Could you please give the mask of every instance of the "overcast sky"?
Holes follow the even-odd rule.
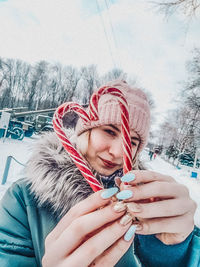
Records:
[[[13,58],[18,58],[31,63],[44,59],[50,62],[60,62],[66,65],[73,65],[78,67],[95,63],[98,67],[98,71],[102,74],[115,66],[120,67],[131,76],[136,76],[140,86],[144,87],[151,92],[155,101],[157,114],[162,118],[167,110],[172,107],[171,103],[176,96],[175,92],[181,87],[181,83],[186,79],[185,63],[190,58],[192,48],[200,46],[200,15],[189,22],[180,14],[175,14],[167,20],[163,14],[156,13],[149,0],[33,0],[0,0],[0,57]]]

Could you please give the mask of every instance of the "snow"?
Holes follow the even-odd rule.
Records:
[[[35,142],[39,137],[36,135],[32,135],[34,136],[30,138],[24,137],[23,141],[15,140],[7,137],[3,143],[3,138],[0,139],[0,199],[1,199],[4,193],[9,186],[15,181],[20,178],[24,177],[24,176],[23,172],[24,168],[21,164],[25,165],[31,154],[32,148]],[[8,174],[6,183],[3,185],[2,184],[5,167],[8,155],[14,157],[12,158]],[[13,158],[14,158],[19,162],[22,164],[17,163]]]
[[[171,176],[178,182],[184,184],[189,190],[190,195],[193,200],[197,203],[197,208],[194,219],[195,219],[195,224],[200,227],[200,169],[196,170],[198,174],[196,178],[191,178],[191,173],[192,169],[181,165],[181,169],[178,169],[171,164],[167,162],[163,159],[161,157],[157,156],[155,160],[150,161],[147,152],[143,151],[142,158],[146,163],[147,168],[160,173]],[[0,139],[0,183],[2,183],[3,175],[6,162],[8,156],[12,156],[18,161],[25,165],[31,154],[32,148],[40,136],[34,135],[30,138],[25,138],[21,141],[8,138],[3,143],[3,139]],[[4,185],[0,184],[0,199],[2,197],[8,187],[15,181],[20,178],[24,177],[23,171],[24,167],[12,159],[8,175],[7,181]]]

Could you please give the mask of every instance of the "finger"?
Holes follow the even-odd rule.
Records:
[[[189,196],[189,192],[187,188],[183,185],[176,183],[163,182],[157,181],[156,181],[144,184],[142,184],[126,188],[132,192],[132,197],[128,198],[127,200],[128,202],[133,201],[137,201],[145,199],[149,199],[153,197],[158,197],[162,199],[174,198],[181,197],[187,197]],[[117,196],[118,198],[118,196],[123,193],[120,192]]]
[[[128,178],[129,178],[127,183],[131,185],[136,185],[142,183],[147,183],[155,181],[172,182],[176,182],[172,177],[161,174],[156,172],[145,170],[133,170],[128,173]],[[122,181],[126,182],[125,176],[127,177],[126,175],[121,178]],[[132,180],[130,174],[133,174]]]
[[[72,253],[68,258],[73,262],[76,261],[78,267],[79,266],[83,266],[83,262],[85,267],[89,265],[100,255],[114,243],[125,234],[125,233],[128,229],[130,227],[131,223],[126,224],[125,226],[124,226],[117,221],[112,224],[106,227],[100,231],[100,232],[89,239]]]
[[[190,200],[186,199],[179,198],[177,199],[172,199],[155,202],[148,203],[146,204],[136,203],[132,202],[127,204],[127,208],[129,213],[130,213],[138,218],[145,218],[143,219],[151,218],[170,217],[182,215],[190,211],[195,209],[194,201],[189,199]]]
[[[120,177],[115,177],[114,179],[116,186],[120,187],[121,181]]]
[[[67,213],[59,222],[57,225],[49,235],[48,238],[49,241],[53,239],[54,239],[58,238],[63,231],[70,225],[72,221],[81,216],[87,214],[91,212],[110,203],[112,195],[110,198],[106,198],[106,199],[101,197],[102,192],[105,191],[104,189],[103,191],[99,191],[90,195],[89,197],[83,200],[78,203],[73,207]]]
[[[101,266],[112,267],[116,265],[116,264],[120,259],[127,251],[132,243],[134,236],[133,236],[129,242],[124,241],[124,237],[121,238],[116,242],[108,249],[98,257],[94,260],[94,262],[89,266],[103,267]]]
[[[58,249],[57,254],[61,257],[64,255],[68,255],[76,248],[82,243],[86,236],[102,227],[103,226],[113,221],[114,221],[123,215],[125,211],[119,212],[115,212],[113,206],[114,205],[108,205],[103,208],[77,218],[66,228],[55,242],[55,248],[57,247]]]
[[[144,235],[164,233],[176,234],[177,233],[187,233],[192,231],[194,226],[194,220],[190,213],[188,213],[181,216],[166,218],[164,218],[144,219],[143,221],[140,221],[141,229],[136,230],[137,235],[138,234],[144,234]]]

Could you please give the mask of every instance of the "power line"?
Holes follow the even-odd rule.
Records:
[[[103,26],[104,32],[107,42],[109,50],[110,55],[114,66],[116,69],[116,65],[112,51],[109,40],[106,30],[104,22],[102,17],[101,10],[99,5],[98,0],[96,0],[97,7],[99,15],[100,16],[101,22]]]
[[[110,14],[109,9],[108,3],[107,0],[105,0],[107,10],[109,21],[110,27],[112,32],[114,44],[117,52],[119,51],[119,48],[118,43],[116,37],[116,36],[113,25]],[[117,56],[118,55],[119,66],[121,66],[121,62],[120,57],[118,52]]]

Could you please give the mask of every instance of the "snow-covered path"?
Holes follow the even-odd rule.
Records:
[[[195,214],[195,222],[200,228],[200,169],[198,175],[198,180],[190,177],[191,173],[191,169],[187,168],[178,169],[164,160],[160,157],[158,157],[154,160],[150,161],[147,152],[143,152],[142,158],[146,163],[147,168],[164,174],[169,175],[175,178],[177,182],[181,183],[188,187],[190,194],[191,198],[195,200],[198,206],[197,210]],[[9,138],[3,143],[1,138],[0,141],[0,184],[2,180],[7,157],[12,156],[16,158],[21,163],[25,164],[30,156],[33,147],[39,136],[34,136],[31,138],[24,138],[23,141],[13,140]],[[0,185],[0,198],[1,198],[8,187],[16,180],[24,176],[23,172],[23,168],[24,167],[12,160],[6,184],[4,185]]]
[[[167,162],[160,157],[158,157],[154,160],[150,161],[149,160],[146,154],[142,157],[145,158],[147,162],[146,161],[146,166],[154,171],[159,172],[166,175],[172,176],[176,181],[185,185],[189,189],[190,197],[196,202],[198,207],[197,208],[195,215],[195,222],[200,228],[200,170],[198,170],[198,179],[192,178],[191,177],[191,168],[188,168],[184,166],[183,165],[181,169],[178,169],[171,164]]]

